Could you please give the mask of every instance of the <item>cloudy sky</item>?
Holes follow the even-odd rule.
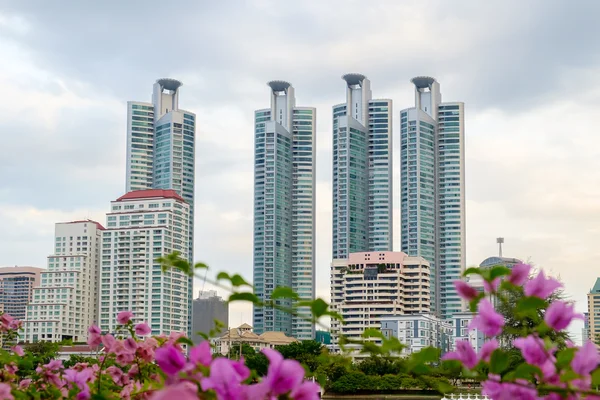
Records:
[[[409,79],[419,74],[438,78],[444,100],[466,102],[467,258],[469,266],[496,252],[495,237],[506,237],[505,255],[532,261],[563,279],[568,293],[585,310],[585,296],[600,273],[600,157],[597,115],[600,105],[600,29],[596,19],[600,12],[600,1],[460,1],[283,1],[269,0],[216,2],[191,0],[172,3],[153,1],[0,1],[0,227],[0,265],[44,265],[52,250],[54,223],[89,217],[104,223],[110,202],[125,192],[126,100],[149,101],[154,80],[166,76],[184,81],[179,105],[198,114],[196,181],[196,256],[216,270],[236,271],[250,278],[252,269],[253,110],[268,106],[269,92],[265,82],[280,78],[294,83],[298,105],[318,107],[317,294],[329,298],[328,270],[331,254],[331,105],[344,101],[343,73],[360,72],[370,77],[374,96],[394,99],[394,138],[399,144],[398,110],[412,106],[413,96]],[[233,306],[230,324],[252,320],[248,307]],[[399,178],[395,178],[396,217],[398,213]],[[398,218],[394,245],[399,248]]]

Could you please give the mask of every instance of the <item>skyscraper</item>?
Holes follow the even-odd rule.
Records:
[[[31,302],[32,298],[33,287],[38,286],[40,281],[40,273],[44,271],[43,269],[34,267],[14,266],[16,267],[4,267],[0,268],[0,304],[2,311],[19,320],[25,320],[27,305]]]
[[[333,106],[333,259],[347,259],[350,253],[370,251],[391,251],[393,246],[392,223],[393,218],[392,189],[392,101],[388,99],[372,100],[370,82],[364,75],[352,73],[342,76],[346,83],[346,102]]]
[[[188,255],[188,244],[190,221],[190,205],[174,190],[149,189],[129,192],[111,203],[111,212],[107,214],[107,226],[103,232],[102,247],[102,263],[100,273],[100,312],[99,325],[103,332],[115,332],[117,314],[121,311],[133,311],[135,322],[147,322],[151,328],[153,336],[164,333],[189,331],[190,310],[188,293],[189,279],[182,271],[171,269],[163,273],[157,258],[175,251]]]
[[[98,314],[98,280],[102,234],[104,227],[97,222],[88,220],[63,223],[56,223],[55,228],[55,253],[48,257],[48,269],[40,273],[40,285],[34,288],[31,302],[27,306],[26,317],[23,322],[26,342],[48,341],[55,342],[70,339],[76,342],[87,340],[89,326],[97,324]]]
[[[179,80],[165,78],[157,80],[153,87],[152,103],[128,101],[126,184],[126,192],[150,189],[173,189],[190,205],[190,222],[187,252],[184,257],[193,263],[194,213],[195,143],[196,125],[196,114],[179,108],[179,88],[183,85]],[[189,319],[188,324],[191,329],[192,286],[194,285],[190,277],[188,292]]]
[[[264,301],[269,300],[273,289],[279,286],[289,286],[304,299],[313,299],[315,294],[315,209],[316,139],[315,135],[316,109],[309,107],[296,107],[294,89],[289,82],[272,81],[267,84],[271,90],[271,107],[255,111],[254,245],[254,283],[257,296]],[[280,331],[299,339],[313,339],[314,327],[311,323],[270,308],[255,307],[253,313],[254,330],[259,334],[266,331]],[[290,305],[286,300],[276,300],[283,305]]]
[[[453,281],[459,278],[465,266],[465,193],[464,170],[464,102],[442,103],[438,81],[430,77],[417,77],[411,80],[415,87],[415,107],[400,111],[401,123],[401,250],[412,256],[421,256],[430,261],[432,272],[432,310],[445,318],[461,311],[461,300],[454,289]]]

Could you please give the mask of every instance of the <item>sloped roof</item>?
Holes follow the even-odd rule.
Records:
[[[186,202],[175,190],[167,189],[169,190],[157,189],[147,189],[145,190],[138,190],[129,192],[122,196],[117,199],[118,202],[126,200],[142,199],[151,198],[171,198]]]
[[[237,328],[239,329],[252,329],[252,326],[248,325],[250,324],[245,323],[243,324],[242,325]]]
[[[600,278],[597,278],[597,279],[593,287],[590,292],[591,293],[600,293]]]

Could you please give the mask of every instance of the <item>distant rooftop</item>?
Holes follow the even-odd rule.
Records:
[[[290,86],[293,86],[289,82],[281,80],[274,80],[267,83],[267,85],[271,87],[271,89],[275,92],[283,92],[287,90]]]
[[[593,287],[590,291],[590,293],[600,293],[600,278],[597,278],[597,279]]]
[[[186,202],[175,190],[167,189],[169,190],[159,189],[146,189],[142,190],[132,191],[118,198],[116,201],[121,201],[141,199],[154,198],[171,198]]]
[[[520,259],[504,257],[493,256],[487,258],[481,262],[479,266],[482,267],[488,267],[500,265],[505,266],[512,266],[523,262]]]
[[[96,224],[97,228],[101,230],[105,230],[104,226],[102,225],[98,222],[88,219],[84,220],[79,220],[68,222],[65,223],[67,224],[86,223],[91,223]]]
[[[421,89],[428,88],[436,81],[435,78],[426,76],[417,76],[419,77],[414,77],[411,81],[416,87]]]
[[[365,78],[366,80],[366,76],[362,74],[358,73],[349,73],[342,76],[342,78],[346,81],[348,85],[360,85]]]
[[[174,91],[178,91],[176,90],[184,84],[180,81],[175,79],[167,78],[161,78],[163,79],[158,79],[156,82],[160,84],[162,88],[167,90]]]

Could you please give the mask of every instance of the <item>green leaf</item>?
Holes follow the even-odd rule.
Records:
[[[537,311],[540,309],[545,309],[547,306],[547,302],[537,297],[525,297],[518,300],[515,309],[515,313],[533,317],[537,315]]]
[[[239,293],[234,293],[229,296],[228,302],[239,301],[246,301],[251,302],[254,304],[259,304],[260,302],[257,296],[252,293],[248,292],[237,292]]]
[[[467,276],[471,274],[476,274],[480,275],[481,274],[481,270],[480,268],[470,267],[463,272],[463,276]]]
[[[514,375],[511,379],[524,379],[529,381],[535,376],[543,376],[541,371],[538,367],[525,363],[521,363],[514,371]],[[504,376],[508,378],[508,375]]]
[[[318,318],[322,316],[327,312],[328,304],[323,300],[319,298],[315,300],[314,300],[311,305],[311,310],[315,318]]]
[[[230,277],[230,279],[232,286],[236,287],[243,286],[247,286],[252,287],[252,285],[248,283],[245,279],[238,274],[236,274]]]
[[[415,362],[420,363],[424,363],[438,361],[440,357],[441,350],[437,348],[431,347],[426,347],[419,351],[412,354],[411,359]]]
[[[193,343],[189,338],[185,337],[181,337],[176,340],[176,343],[185,344],[190,345],[188,346],[193,346]]]
[[[219,272],[217,276],[217,280],[228,280],[230,281],[231,279],[228,273],[224,272]]]
[[[450,384],[443,381],[439,381],[436,385],[436,390],[442,394],[450,393],[451,392],[455,390],[455,387]]]
[[[199,263],[194,264],[194,269],[208,269],[208,265],[207,265],[203,263],[199,262]]]
[[[567,370],[561,374],[560,379],[561,382],[569,382],[575,379],[579,378],[579,375],[573,371],[571,370]]]
[[[366,329],[365,329],[362,335],[363,338],[371,338],[373,337],[378,338],[385,339],[385,337],[381,331],[376,328],[368,328]]]
[[[293,291],[290,287],[280,286],[275,288],[271,294],[271,299],[285,298],[290,299],[297,299],[299,298],[298,294]]]
[[[591,374],[592,382],[592,387],[596,387],[596,386],[600,385],[600,368],[598,369],[597,369]]]
[[[561,369],[570,364],[574,357],[575,353],[578,350],[575,348],[569,348],[562,350],[557,354],[556,359],[556,364],[557,368]]]
[[[503,276],[509,275],[512,271],[510,269],[504,266],[496,266],[492,268],[491,267],[489,279],[491,281],[498,277]]]
[[[491,355],[490,364],[490,373],[500,374],[508,368],[509,364],[509,358],[507,354],[500,349],[496,349]]]

